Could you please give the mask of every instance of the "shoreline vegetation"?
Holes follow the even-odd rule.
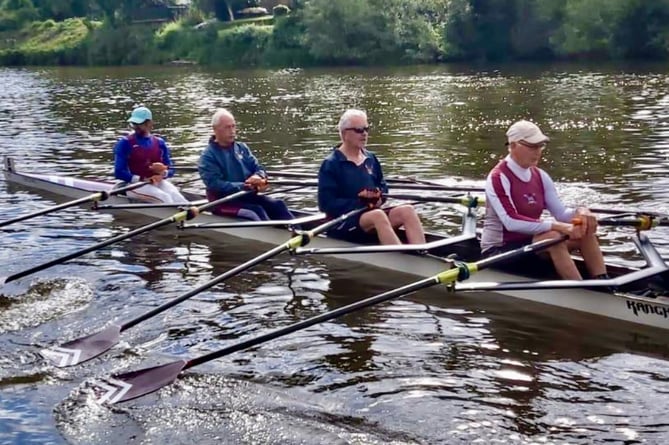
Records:
[[[0,64],[4,66],[49,65],[110,66],[126,65],[185,64],[231,67],[285,67],[430,64],[452,62],[579,60],[668,60],[669,53],[669,0],[289,0],[285,1],[229,0],[0,0]]]

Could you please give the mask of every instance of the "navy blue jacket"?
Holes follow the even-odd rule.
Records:
[[[244,189],[244,181],[255,173],[263,178],[268,177],[263,167],[259,163],[246,144],[235,141],[231,147],[224,148],[217,144],[212,137],[207,147],[202,153],[198,163],[198,170],[201,178],[205,185],[207,190],[211,191],[222,197]]]
[[[358,208],[363,204],[357,194],[363,189],[379,188],[383,194],[388,194],[388,187],[384,179],[381,166],[375,154],[366,150],[362,150],[366,157],[365,161],[359,166],[348,160],[342,152],[335,147],[322,163],[319,170],[318,181],[318,203],[319,209],[330,217],[337,217],[351,210]]]

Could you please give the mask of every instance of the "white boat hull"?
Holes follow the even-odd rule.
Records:
[[[669,330],[669,299],[664,297],[650,298],[628,294],[616,294],[579,288],[573,289],[510,290],[495,291],[495,293],[514,298],[588,313],[624,321]],[[446,263],[430,256],[413,255],[397,252],[380,253],[335,253],[328,256],[388,271],[398,272],[423,278],[433,276],[449,267]],[[112,184],[51,175],[40,175],[15,172],[8,161],[4,173],[7,181],[13,184],[73,199],[88,195],[93,192],[111,188]],[[292,236],[285,228],[271,227],[247,227],[243,228],[223,228],[201,229],[201,233],[212,236],[220,241],[221,235],[260,242],[272,247],[286,241]],[[492,269],[486,269],[473,275],[469,281],[496,282],[506,282],[524,280],[528,278]],[[177,211],[172,208],[138,208],[121,210],[158,219],[162,219],[173,215]],[[309,246],[318,248],[341,247],[356,247],[355,244],[325,237],[316,237]],[[197,217],[196,222],[202,224],[226,221],[233,222],[237,220],[204,214]],[[112,205],[128,204],[127,197],[113,196],[103,203]],[[491,298],[489,293],[475,292],[476,298]]]

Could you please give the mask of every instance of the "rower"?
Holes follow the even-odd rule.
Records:
[[[549,139],[536,124],[524,119],[512,124],[506,133],[508,150],[508,155],[491,170],[486,181],[486,215],[481,240],[482,256],[488,257],[531,243],[565,234],[569,235],[569,240],[546,249],[559,276],[564,279],[581,280],[582,276],[570,254],[572,250],[579,249],[591,277],[601,279],[608,278],[603,257],[596,234],[597,220],[586,207],[567,208],[559,198],[554,183],[548,174],[537,166]],[[543,210],[548,210],[555,220],[542,219]],[[580,225],[573,225],[574,218],[580,219]]]
[[[173,165],[170,155],[170,151],[163,138],[151,134],[153,127],[152,113],[148,108],[141,106],[134,108],[128,121],[132,128],[132,132],[118,140],[114,148],[114,167],[115,177],[126,183],[133,183],[142,180],[148,180],[152,183],[128,192],[126,196],[148,202],[181,204],[189,202],[168,179],[174,175]]]
[[[201,155],[198,164],[198,169],[200,176],[206,187],[207,199],[213,201],[243,190],[255,192],[217,206],[212,209],[212,213],[225,216],[230,216],[252,220],[289,220],[294,218],[283,201],[266,196],[257,194],[266,190],[268,186],[268,177],[266,171],[253,154],[247,144],[236,140],[236,122],[232,113],[226,109],[218,109],[212,117],[212,123],[213,133],[206,148]]]
[[[375,154],[366,149],[369,131],[369,127],[366,113],[361,110],[351,109],[344,112],[339,120],[338,129],[341,142],[334,148],[321,164],[318,177],[318,205],[320,210],[332,218],[337,217],[362,205],[367,205],[369,210],[358,216],[349,219],[327,232],[329,236],[355,242],[368,242],[371,234],[376,234],[381,244],[402,244],[395,230],[403,225],[409,244],[425,244],[425,236],[421,222],[412,205],[399,205],[387,210],[378,208],[385,202],[384,194],[388,194],[388,187],[384,179],[381,166]]]

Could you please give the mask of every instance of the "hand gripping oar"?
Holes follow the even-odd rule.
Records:
[[[119,341],[121,332],[170,308],[222,282],[243,272],[252,267],[285,251],[292,250],[305,245],[317,235],[342,222],[348,218],[367,209],[360,208],[349,212],[316,227],[312,230],[300,233],[289,240],[250,260],[181,295],[121,325],[112,324],[103,330],[87,336],[67,342],[58,347],[42,350],[41,353],[44,357],[53,361],[56,366],[61,367],[72,366],[95,357],[106,351]]]
[[[0,277],[0,287],[4,284],[32,274],[50,267],[81,256],[85,254],[132,237],[169,224],[175,222],[193,219],[198,213],[222,203],[236,199],[252,192],[244,190],[197,207],[197,213],[193,211],[193,208],[176,213],[172,216],[138,228],[124,234],[119,235],[86,248],[25,270],[6,277]]]
[[[393,299],[439,284],[451,284],[456,281],[468,278],[470,274],[519,256],[542,250],[565,240],[568,236],[564,235],[558,238],[545,240],[472,263],[460,263],[458,267],[447,270],[436,275],[366,299],[353,303],[337,309],[237,343],[213,352],[188,360],[180,360],[162,365],[121,374],[113,375],[103,381],[95,383],[98,401],[102,403],[114,403],[126,401],[146,395],[172,383],[182,371],[204,363],[272,340],[309,327],[385,301]]]
[[[139,188],[150,183],[150,181],[142,181],[123,187],[106,191],[96,192],[84,197],[44,209],[39,211],[24,215],[19,216],[12,219],[0,222],[0,227],[2,227],[15,223],[53,212],[71,207],[88,202],[106,201],[111,196]]]

